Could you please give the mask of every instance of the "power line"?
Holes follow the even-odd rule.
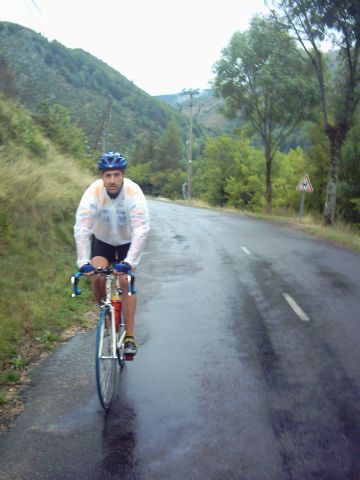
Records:
[[[34,5],[38,12],[42,15],[42,12],[38,6],[35,0],[32,0],[33,5]]]
[[[39,14],[43,16],[43,14],[39,7],[38,6],[35,0],[31,0],[30,2],[27,0],[23,0],[22,2],[29,14],[34,15],[34,9],[33,7],[36,7],[35,8]],[[32,3],[32,6],[31,5]]]

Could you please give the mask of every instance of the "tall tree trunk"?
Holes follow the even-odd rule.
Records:
[[[324,209],[323,218],[325,225],[332,225],[335,220],[336,205],[337,185],[340,160],[341,154],[341,150],[348,128],[344,125],[334,127],[327,125],[325,132],[329,139],[330,143],[330,161],[328,175],[328,179]]]
[[[266,201],[266,209],[267,213],[271,213],[272,192],[271,183],[271,177],[272,161],[272,157],[265,147],[266,174],[266,191],[265,195]]]

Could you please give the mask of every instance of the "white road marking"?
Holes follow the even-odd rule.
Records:
[[[251,254],[251,252],[245,247],[243,246],[241,247],[243,251],[247,254]]]
[[[283,293],[283,295],[285,299],[300,319],[300,320],[308,322],[309,321],[310,321],[309,317],[307,315],[296,302],[291,296],[286,293]]]

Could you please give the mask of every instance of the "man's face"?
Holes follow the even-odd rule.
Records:
[[[122,187],[124,177],[124,173],[123,171],[118,169],[117,170],[113,169],[115,170],[107,170],[103,172],[102,173],[102,177],[104,184],[105,188],[110,196],[114,196],[118,194],[120,191]]]

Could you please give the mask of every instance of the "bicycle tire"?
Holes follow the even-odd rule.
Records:
[[[114,342],[113,329],[106,323],[106,316],[109,312],[109,309],[103,308],[100,313],[97,330],[95,360],[96,382],[99,399],[102,406],[105,410],[109,409],[112,400],[116,389],[117,369],[117,359],[114,355],[113,342]]]

